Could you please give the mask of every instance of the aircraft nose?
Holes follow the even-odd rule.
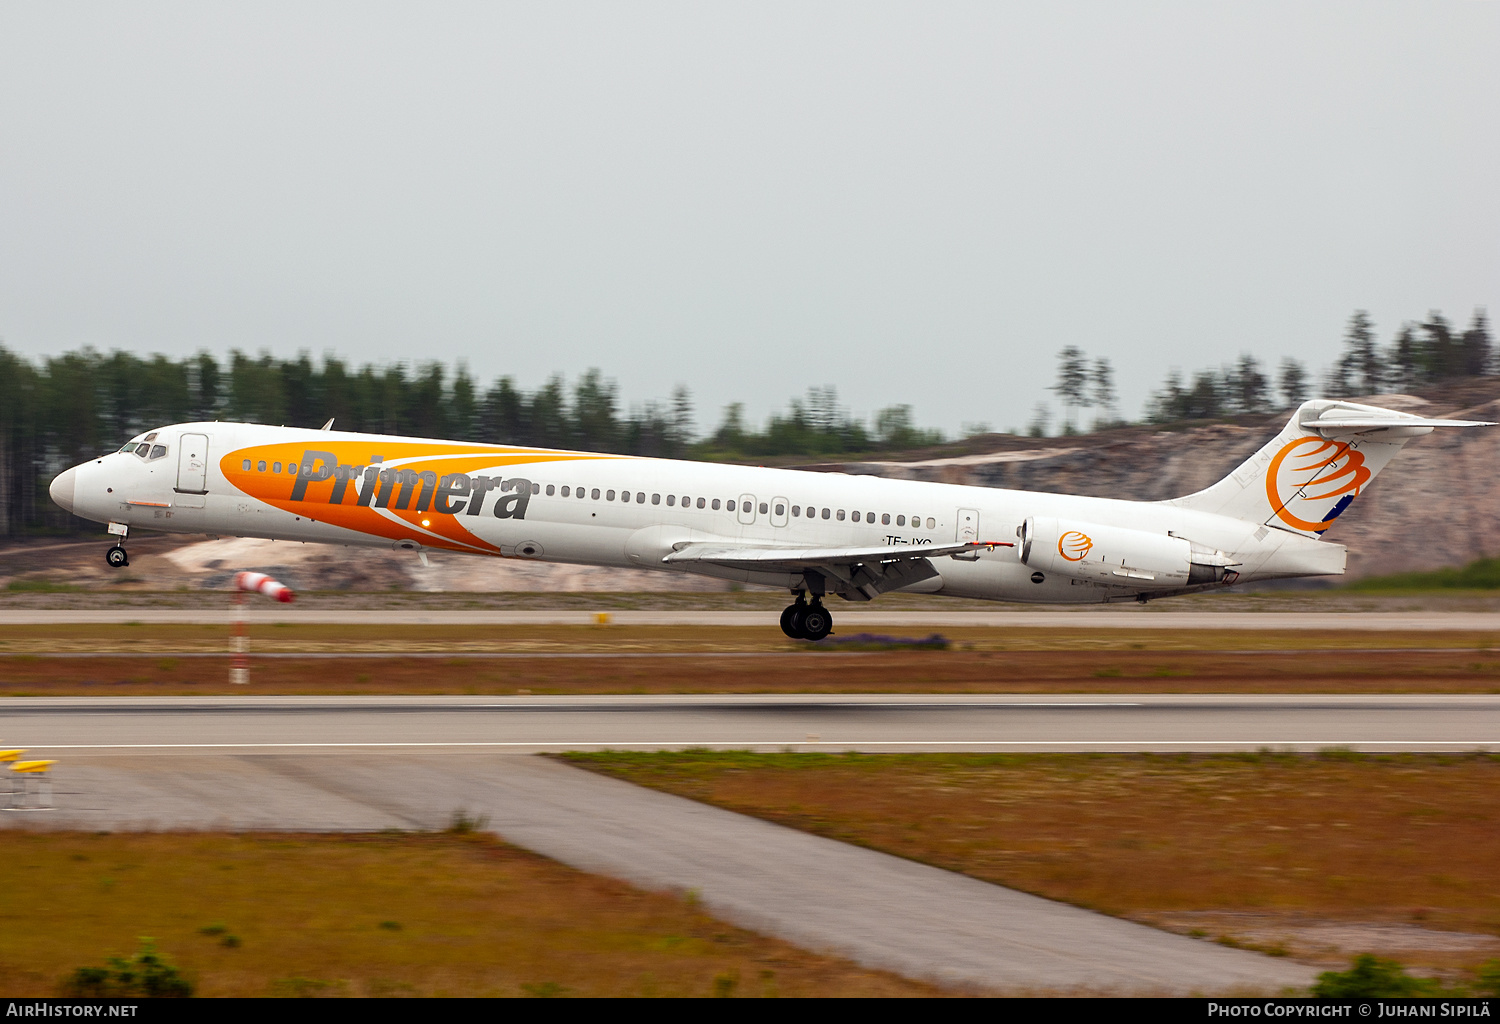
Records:
[[[69,468],[56,476],[50,485],[49,493],[53,502],[70,513],[73,511],[76,485],[76,468]]]

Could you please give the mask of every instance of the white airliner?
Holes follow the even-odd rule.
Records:
[[[863,602],[893,590],[1008,601],[1070,603],[1144,600],[1256,580],[1342,574],[1347,549],[1319,537],[1407,441],[1437,428],[1494,424],[1422,417],[1348,402],[1316,400],[1301,405],[1278,436],[1216,485],[1183,498],[1148,502],[521,447],[225,422],[180,423],[143,433],[112,454],[64,470],[50,486],[51,499],[71,513],[106,524],[118,541],[105,556],[112,567],[129,564],[124,542],[132,529],[392,548],[420,553],[428,549],[602,566],[658,569],[787,588],[796,599],[781,615],[782,630],[794,638],[822,640],[833,627],[825,595]]]

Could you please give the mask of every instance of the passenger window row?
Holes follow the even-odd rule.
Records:
[[[827,508],[820,509],[809,507],[805,510],[807,518],[820,518],[826,520],[832,518],[844,522],[846,514],[844,510],[831,510]],[[877,513],[869,512],[852,511],[847,514],[854,523],[863,522],[873,524],[877,523]],[[887,512],[878,515],[879,523],[883,525],[892,525],[893,516]],[[897,513],[894,517],[894,526],[907,526],[907,515]],[[914,528],[920,528],[922,524],[922,516],[913,514],[910,518],[910,525]],[[793,517],[800,517],[803,513],[802,507],[793,505],[791,511]],[[937,528],[935,517],[927,517],[926,528],[931,529]]]
[[[908,515],[883,513],[822,509],[809,506],[805,511],[807,518],[834,519],[842,523],[847,518],[857,523],[892,525],[907,526]],[[750,512],[753,506],[751,502],[734,499],[707,499],[703,497],[669,495],[665,495],[665,504],[671,507],[690,508]],[[562,497],[571,497],[570,489],[581,499],[616,501],[617,493],[614,489],[577,488],[549,484],[544,488],[547,496],[558,494]],[[647,499],[646,492],[632,492],[624,489],[618,493],[618,501],[644,504]],[[922,528],[923,516],[911,515],[909,524],[914,528]],[[792,517],[803,517],[803,506],[793,505],[790,510]],[[664,497],[659,493],[651,493],[650,504],[661,505]],[[759,514],[766,514],[771,510],[768,502],[759,502]],[[926,529],[935,529],[937,524],[934,517],[926,517]],[[777,503],[774,515],[781,516],[786,514],[786,506]],[[533,484],[533,493],[541,493],[540,485]]]

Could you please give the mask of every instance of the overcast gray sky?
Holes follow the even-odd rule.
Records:
[[[1368,307],[1386,340],[1400,322],[1439,307],[1461,322],[1500,293],[1500,3],[806,3],[170,3],[0,3],[0,342],[32,357],[88,345],[181,355],[200,349],[334,352],[359,361],[465,360],[481,378],[508,372],[526,387],[596,366],[619,381],[627,405],[690,386],[705,427],[735,398],[758,420],[809,386],[832,383],[856,413],[909,402],[922,423],[956,431],[965,420],[1019,427],[1054,379],[1056,350],[1073,343],[1117,365],[1125,413],[1135,415],[1168,368],[1215,365],[1248,350],[1272,365],[1289,354],[1318,367],[1334,358],[1348,313]]]

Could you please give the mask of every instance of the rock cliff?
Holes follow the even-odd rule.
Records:
[[[997,435],[984,441],[992,450],[903,462],[877,461],[822,465],[806,468],[992,487],[1157,501],[1190,493],[1221,479],[1277,432],[1288,414],[1283,413],[1260,420],[1204,425],[1171,430],[1127,427],[1068,438],[1028,439]],[[1458,565],[1500,552],[1500,427],[1439,431],[1411,442],[1324,536],[1349,547],[1348,575],[1356,577]],[[1500,421],[1500,385],[1443,396],[1382,395],[1354,400],[1432,416]]]

